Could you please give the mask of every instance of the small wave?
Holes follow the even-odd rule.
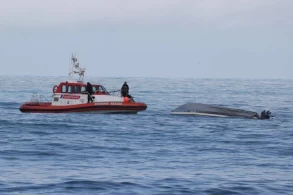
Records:
[[[18,150],[3,150],[1,151],[0,152],[0,156],[8,156],[10,158],[14,155],[18,156],[22,155],[23,156],[59,156],[61,155],[55,152],[50,152],[34,151]]]
[[[161,193],[158,194],[200,194],[200,191],[199,191],[193,187],[194,185],[193,181],[188,180],[184,179],[172,178],[164,178],[166,179],[158,180],[155,183],[154,182],[152,187],[154,187],[160,191]]]
[[[44,136],[52,134],[46,131],[36,130],[32,130],[34,131],[27,131],[30,133],[35,135]]]
[[[0,101],[0,106],[4,105],[5,106],[17,105],[21,105],[20,104],[19,102],[10,101],[12,102],[6,101],[8,102],[2,101]]]
[[[73,180],[71,181],[70,181],[58,184],[58,185],[63,187],[66,188],[77,188],[96,189],[110,189],[124,187],[135,186],[139,186],[138,184],[130,182],[117,182],[101,181],[83,180]]]
[[[214,195],[220,195],[224,194],[227,195],[231,195],[234,194],[232,195],[241,194],[243,193],[239,193],[235,191],[226,189],[216,188],[212,188],[214,189],[210,189],[205,191],[207,194]]]
[[[2,124],[3,125],[10,126],[14,126],[18,127],[20,126],[23,128],[30,128],[28,129],[35,128],[33,129],[37,128],[41,129],[44,127],[48,128],[49,129],[60,129],[62,126],[62,130],[64,128],[69,128],[76,127],[76,125],[74,124],[63,123],[63,124],[58,123],[58,124],[49,121],[45,123],[35,121],[28,121],[18,120],[20,121],[14,120],[8,120],[4,119],[0,120],[0,121]],[[36,133],[36,134],[40,133],[44,133],[45,132],[36,131],[32,131],[32,133]]]
[[[105,146],[95,146],[90,148],[94,149],[103,150],[108,150],[112,152],[116,151],[120,151],[125,152],[133,151],[133,150],[132,148],[124,147],[117,147],[111,146],[113,147]]]
[[[0,108],[3,109],[8,110],[6,109],[10,110],[11,108],[11,110],[20,109],[18,108],[22,105],[20,103],[16,102],[0,102]]]
[[[242,195],[247,194],[258,194],[259,192],[259,190],[251,187],[243,186],[235,186],[231,187],[226,187],[212,188],[204,191],[207,193],[213,195],[227,194],[227,195],[231,194],[235,195],[236,194]]]
[[[65,190],[66,191],[74,190],[74,192],[76,192],[82,190],[86,190],[87,192],[91,190],[100,191],[120,189],[126,189],[130,187],[145,187],[138,184],[130,182],[114,182],[104,181],[82,180],[73,180],[71,181],[64,182],[58,183],[45,184],[33,185],[28,185],[13,187],[8,187],[2,184],[3,186],[0,190],[0,192],[23,192],[27,191],[34,192],[38,191],[47,192],[53,192]]]

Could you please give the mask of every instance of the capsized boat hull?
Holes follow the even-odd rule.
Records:
[[[193,115],[204,116],[223,117],[235,117],[254,118],[256,119],[260,117],[259,116],[256,112],[248,111],[240,109],[229,108],[211,105],[198,103],[189,103],[182,105],[177,108],[176,109],[171,111],[171,114],[180,115]]]
[[[80,112],[101,113],[136,113],[140,111],[143,111],[147,109],[147,105],[145,103],[137,102],[130,102],[126,103],[118,102],[98,102],[83,104],[74,105],[56,106],[52,106],[51,102],[46,102],[44,103],[26,103],[20,107],[20,111],[22,112],[29,113],[61,113]]]

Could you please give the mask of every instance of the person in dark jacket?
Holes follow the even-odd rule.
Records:
[[[129,94],[129,87],[127,83],[128,82],[124,82],[123,86],[122,84],[121,92],[121,96],[130,98],[130,100],[134,102],[134,101],[133,97]]]
[[[129,87],[127,83],[128,82],[124,82],[123,86],[122,84],[121,92],[121,96],[126,97],[128,96],[129,91]]]
[[[88,81],[87,83],[86,90],[88,93],[88,103],[93,102],[93,100],[91,96],[93,92],[92,86]]]

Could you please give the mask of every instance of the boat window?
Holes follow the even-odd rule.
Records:
[[[66,93],[67,89],[66,90],[66,85],[62,85],[62,93]]]
[[[100,86],[98,86],[98,91],[103,92],[104,92],[104,89]]]
[[[73,91],[73,87],[72,86],[68,86],[68,93],[72,93]]]
[[[96,93],[97,90],[95,86],[92,86],[93,93]]]
[[[84,86],[81,87],[81,92],[85,92],[86,91],[86,87]]]
[[[81,91],[81,90],[80,86],[75,86],[75,93],[80,93]]]
[[[107,92],[107,90],[102,86],[101,86],[104,92]]]

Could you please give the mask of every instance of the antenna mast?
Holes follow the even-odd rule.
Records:
[[[71,72],[69,74],[69,78],[71,78],[73,74],[77,74],[79,75],[79,79],[76,81],[81,82],[83,82],[84,72],[85,74],[85,68],[80,68],[79,63],[77,59],[75,54],[72,54],[71,60],[72,68]]]

